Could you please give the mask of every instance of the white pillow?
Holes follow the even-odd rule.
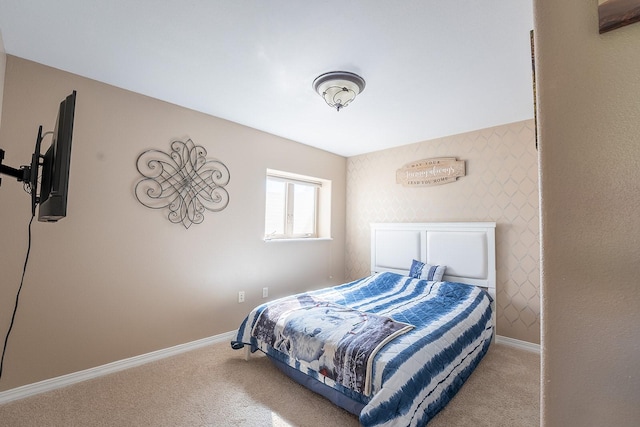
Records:
[[[427,264],[417,260],[413,259],[410,269],[410,277],[422,279],[432,281],[441,281],[444,275],[446,270],[446,266],[442,265],[435,265]]]
[[[442,281],[444,275],[446,270],[446,265],[435,265],[425,264],[422,269],[421,273],[420,278],[431,281]]]

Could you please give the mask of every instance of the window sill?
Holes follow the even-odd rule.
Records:
[[[281,238],[267,239],[263,239],[265,243],[280,242],[293,242],[322,241],[331,241],[334,239],[330,237],[320,237],[318,238]]]

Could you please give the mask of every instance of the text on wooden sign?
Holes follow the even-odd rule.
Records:
[[[456,181],[458,177],[465,176],[466,172],[465,167],[465,161],[447,157],[448,158],[434,158],[415,161],[407,164],[397,170],[396,177],[396,182],[405,186],[427,186],[444,184]]]

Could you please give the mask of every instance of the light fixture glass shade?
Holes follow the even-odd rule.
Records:
[[[365,88],[365,82],[363,78],[354,73],[342,71],[324,73],[316,78],[313,83],[313,87],[316,92],[322,96],[327,104],[338,111],[351,103]]]

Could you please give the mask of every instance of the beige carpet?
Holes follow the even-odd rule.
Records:
[[[124,371],[9,403],[0,406],[0,426],[32,426],[162,426],[181,427],[246,426],[359,426],[357,418],[288,379],[270,364],[264,356],[253,355],[249,363],[243,360],[244,352],[231,350],[228,343],[220,343]],[[480,365],[449,405],[429,423],[429,427],[501,426],[516,427],[539,426],[539,355],[498,344],[493,344]]]

